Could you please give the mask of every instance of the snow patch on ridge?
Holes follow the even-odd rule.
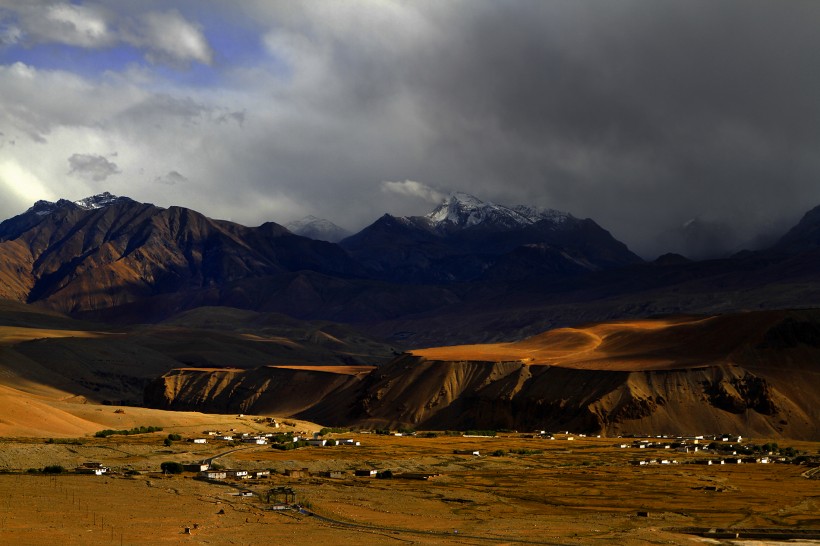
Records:
[[[514,229],[523,227],[546,220],[558,225],[573,217],[570,214],[551,209],[520,205],[509,207],[489,202],[485,202],[469,194],[461,192],[455,192],[449,195],[436,209],[424,217],[434,229],[468,228],[481,224],[489,224],[499,228]]]
[[[88,197],[73,202],[78,206],[84,209],[89,210],[99,209],[111,205],[121,198],[104,191],[103,193]]]
[[[84,210],[94,210],[103,208],[121,201],[131,201],[126,197],[119,197],[107,192],[106,192],[75,201],[71,201],[64,199],[60,199],[55,202],[44,200],[38,200],[26,212],[33,213],[39,216],[46,216],[62,209],[77,207]]]

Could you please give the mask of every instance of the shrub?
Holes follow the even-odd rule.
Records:
[[[184,468],[182,464],[177,462],[162,462],[161,465],[161,469],[164,473],[173,474],[178,474],[183,472]]]
[[[491,453],[491,456],[498,457],[503,456],[507,455],[506,454],[505,450],[501,449],[497,449]]]
[[[162,427],[150,426],[141,426],[126,430],[105,429],[95,433],[95,437],[104,438],[114,435],[129,435],[142,434],[162,431]]]
[[[171,441],[180,441],[182,440],[182,436],[180,434],[172,433],[167,435],[167,439]]]
[[[76,445],[83,445],[83,442],[78,439],[58,439],[50,438],[44,443],[51,444],[55,444]]]
[[[345,428],[329,427],[325,427],[320,430],[318,434],[322,436],[332,433],[344,433],[349,432],[349,429]]]
[[[464,435],[473,436],[487,436],[494,437],[497,435],[497,431],[493,430],[468,430],[464,432]]]
[[[65,468],[63,466],[59,465],[48,465],[50,466],[46,466],[41,470],[45,474],[57,474],[65,472]]]
[[[379,479],[392,479],[393,475],[392,471],[388,469],[377,473],[376,478]]]

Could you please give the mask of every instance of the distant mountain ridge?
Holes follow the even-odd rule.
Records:
[[[351,235],[349,231],[327,220],[310,215],[301,219],[285,224],[285,227],[294,234],[317,240],[336,243]]]

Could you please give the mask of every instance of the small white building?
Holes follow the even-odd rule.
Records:
[[[199,472],[199,477],[207,479],[218,480],[227,479],[227,472],[223,471],[210,470],[207,470]]]
[[[327,441],[323,439],[309,439],[311,440],[307,440],[307,444],[310,446],[318,447],[322,447],[326,445]]]
[[[108,472],[109,468],[98,462],[84,462],[81,466],[76,468],[75,472],[82,474],[87,474],[102,475]]]
[[[205,444],[207,443],[207,439],[203,438],[196,438],[192,439],[192,442],[196,444]]]

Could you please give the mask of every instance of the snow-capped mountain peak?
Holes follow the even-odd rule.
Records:
[[[103,193],[88,197],[80,200],[74,201],[74,204],[84,209],[89,210],[99,209],[110,205],[123,198],[113,195],[108,192],[103,192]]]
[[[121,201],[131,201],[126,197],[119,197],[107,192],[106,192],[75,201],[71,201],[64,199],[60,199],[55,202],[44,200],[37,201],[27,212],[34,213],[39,216],[45,216],[64,209],[79,208],[85,210],[94,210],[103,208]]]
[[[474,196],[461,192],[453,192],[437,208],[424,217],[435,230],[447,230],[455,228],[467,228],[483,224],[504,229],[514,229],[523,227],[545,220],[549,220],[556,224],[562,223],[572,216],[568,214],[554,210],[521,205],[510,207],[482,201]]]

